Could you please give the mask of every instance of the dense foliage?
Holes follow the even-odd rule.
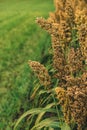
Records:
[[[36,16],[40,16],[42,15],[47,18],[47,12],[54,9],[53,8],[53,4],[52,0],[49,1],[45,0],[43,1],[43,5],[41,0],[0,0],[0,130],[13,130],[13,127],[16,121],[24,112],[33,107],[34,107],[35,103],[30,103],[30,97],[32,94],[34,84],[33,82],[35,78],[33,77],[35,76],[31,76],[30,70],[28,66],[28,59],[31,59],[41,61],[42,57],[47,53],[47,48],[50,44],[50,39],[49,35],[40,29],[35,23]],[[27,129],[30,127],[25,124],[22,123],[22,125],[19,129]],[[47,45],[44,45],[46,41]]]
[[[34,97],[35,96],[39,98],[38,106],[41,108],[33,109],[32,109],[23,114],[19,119],[15,126],[15,128],[17,127],[20,122],[24,117],[29,116],[30,120],[34,113],[40,115],[35,117],[33,121],[31,122],[35,124],[34,125],[33,127],[32,124],[30,130],[37,130],[35,129],[44,130],[48,130],[53,129],[51,130],[60,129],[66,129],[66,130],[70,129],[75,130],[75,129],[80,130],[87,128],[87,5],[86,1],[82,0],[83,1],[77,0],[62,0],[64,1],[58,0],[54,0],[56,9],[54,13],[50,13],[50,15],[48,19],[47,20],[43,18],[39,18],[36,20],[39,25],[50,33],[52,40],[52,54],[51,52],[52,57],[50,57],[50,54],[46,64],[47,68],[43,65],[38,62],[34,61],[29,61],[30,66],[38,77],[39,81],[40,81],[41,87],[41,89],[39,85],[39,90],[35,90],[38,91],[34,93]],[[30,112],[33,111],[37,111],[39,112],[32,113]],[[47,107],[50,106],[50,108]],[[65,128],[62,127],[64,126]]]
[[[6,0],[4,1],[0,1],[0,18],[0,61],[1,59],[0,68],[0,83],[1,81],[0,88],[0,130],[87,130],[87,0],[54,0],[55,8],[56,8],[54,12],[49,14],[49,18],[47,19],[41,17],[36,19],[36,21],[42,28],[46,30],[49,34],[47,34],[43,31],[34,23],[34,19],[38,16],[42,16],[47,17],[49,10],[48,6],[53,10],[53,1],[49,1],[45,0],[43,2],[40,0],[34,0],[30,1],[26,0],[17,0],[10,1]],[[51,41],[50,40],[49,33],[51,36]],[[29,69],[31,68],[34,72],[34,73]],[[52,40],[52,47],[50,43]]]

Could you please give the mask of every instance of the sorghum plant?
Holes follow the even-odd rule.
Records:
[[[36,22],[51,35],[52,42],[53,58],[52,60],[53,62],[52,66],[55,71],[56,72],[52,74],[54,75],[49,75],[49,73],[43,65],[37,62],[33,61],[29,61],[29,64],[38,77],[42,85],[48,88],[55,86],[55,84],[51,81],[54,79],[58,79],[58,87],[55,88],[56,97],[57,97],[62,108],[63,113],[65,122],[69,124],[70,126],[74,121],[77,125],[77,129],[80,130],[84,129],[87,125],[87,1],[85,0],[54,0],[56,10],[52,13],[50,13],[49,17],[47,20],[43,18],[37,18]]]

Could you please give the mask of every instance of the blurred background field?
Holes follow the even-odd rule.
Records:
[[[38,26],[35,22],[36,17],[40,17],[42,16],[46,18],[48,17],[49,12],[54,10],[53,4],[53,0],[0,0],[0,130],[11,130],[13,129],[14,123],[19,116],[24,112],[33,106],[29,103],[29,96],[31,95],[33,87],[33,83],[34,77],[30,75],[30,70],[28,64],[28,60],[35,60],[40,61],[45,54],[46,54],[48,50],[47,51],[48,45],[49,47],[51,43],[50,36]],[[30,129],[26,127],[26,130]]]

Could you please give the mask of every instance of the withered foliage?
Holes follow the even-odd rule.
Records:
[[[61,105],[63,109],[64,117],[66,123],[71,124],[73,121],[77,123],[78,127],[77,130],[82,130],[87,124],[87,73],[87,1],[85,0],[54,0],[55,8],[56,8],[55,12],[51,13],[50,14],[48,19],[47,20],[43,18],[37,18],[36,22],[51,35],[52,42],[53,56],[53,68],[55,69],[55,73],[53,77],[51,78],[57,78],[59,81],[59,87],[56,88],[55,91]],[[30,66],[38,76],[42,85],[47,86],[51,86],[52,80],[48,73],[48,72],[44,66],[39,63],[31,61],[29,63]]]

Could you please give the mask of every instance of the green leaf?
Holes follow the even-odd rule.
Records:
[[[68,124],[64,123],[61,127],[61,130],[71,130],[70,126]]]
[[[54,130],[54,128],[49,127],[49,130]]]
[[[16,128],[18,125],[26,116],[30,115],[34,116],[32,115],[38,114],[44,112],[51,112],[55,113],[56,112],[52,109],[42,108],[37,108],[29,110],[26,112],[19,118],[14,127],[14,130],[16,130]]]
[[[36,120],[35,124],[39,123],[45,113],[46,112],[43,112],[39,114]],[[50,104],[49,104],[45,107],[48,109],[54,106],[56,104],[52,103]]]
[[[55,117],[49,117],[51,118],[47,118],[43,120],[39,123],[34,126],[31,130],[35,130],[38,129],[39,130],[45,127],[50,128],[48,127],[52,128],[50,127],[55,128],[59,128],[60,127],[60,123],[56,122],[54,122],[58,119]]]

